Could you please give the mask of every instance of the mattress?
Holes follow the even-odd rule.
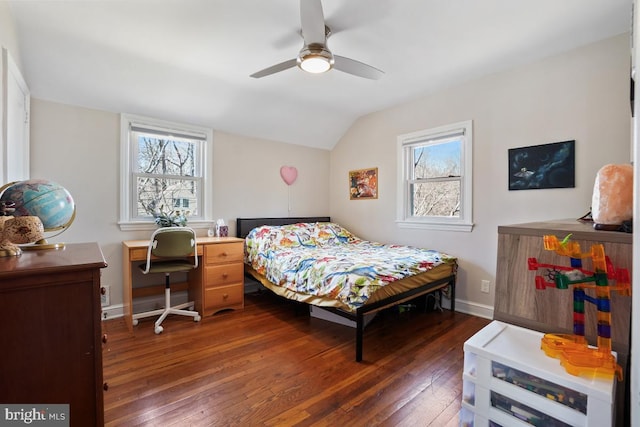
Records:
[[[331,307],[354,313],[359,308],[405,292],[428,283],[455,275],[457,263],[455,257],[437,250],[379,243],[360,239],[338,224],[330,222],[302,223],[280,226],[263,226],[254,228],[245,238],[245,256],[246,270],[274,293],[289,299],[323,307]],[[448,283],[444,282],[441,287],[445,287]]]

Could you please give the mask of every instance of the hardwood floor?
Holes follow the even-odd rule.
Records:
[[[489,320],[449,311],[424,313],[417,311],[380,313],[365,329],[363,362],[355,363],[355,329],[310,317],[306,306],[284,300],[266,292],[246,295],[245,310],[221,313],[197,323],[187,318],[173,317],[164,322],[165,331],[160,335],[153,334],[153,319],[142,320],[130,335],[121,319],[104,322],[109,341],[103,347],[104,377],[110,388],[105,393],[105,425],[110,426],[291,426],[370,426],[374,425],[405,426],[457,426],[462,389],[463,342],[487,324]]]

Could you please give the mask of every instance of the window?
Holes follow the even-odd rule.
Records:
[[[447,230],[470,231],[473,227],[472,214],[472,121],[466,121],[436,128],[398,136],[398,192],[399,196],[397,218],[400,227]]]
[[[206,187],[211,184],[207,174],[206,152],[212,151],[206,146],[212,139],[211,131],[207,129],[128,115],[121,115],[121,161],[122,167],[121,206],[121,230],[155,227],[154,215],[161,213],[169,214],[179,211],[186,213],[190,225],[206,219],[210,210],[207,205],[208,201],[205,195],[211,194]]]
[[[188,198],[177,198],[173,200],[175,201],[174,202],[173,206],[176,208],[183,208],[188,209],[189,207],[190,199]]]

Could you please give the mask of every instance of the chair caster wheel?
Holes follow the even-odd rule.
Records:
[[[133,319],[132,321],[132,325],[135,326],[137,326],[139,321],[137,320],[139,319]]]
[[[156,326],[154,330],[155,334],[161,334],[163,331],[163,327],[161,326]]]
[[[195,316],[194,317],[194,322],[199,322],[201,320],[201,316],[199,315]]]

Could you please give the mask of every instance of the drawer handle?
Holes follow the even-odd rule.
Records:
[[[223,279],[227,279],[228,278],[228,274],[227,273],[223,273],[222,276]]]
[[[102,339],[102,343],[106,344],[108,339],[108,338],[107,334],[103,334]]]
[[[106,295],[106,289],[105,287],[101,287],[100,290],[101,295]]]
[[[224,300],[228,299],[228,294],[224,293],[226,294],[223,294],[223,299],[226,299]]]
[[[108,383],[106,382],[104,382],[103,385],[103,389],[104,391],[108,391],[109,387]]]
[[[221,255],[222,257],[226,257],[229,255],[225,252],[222,252]]]

